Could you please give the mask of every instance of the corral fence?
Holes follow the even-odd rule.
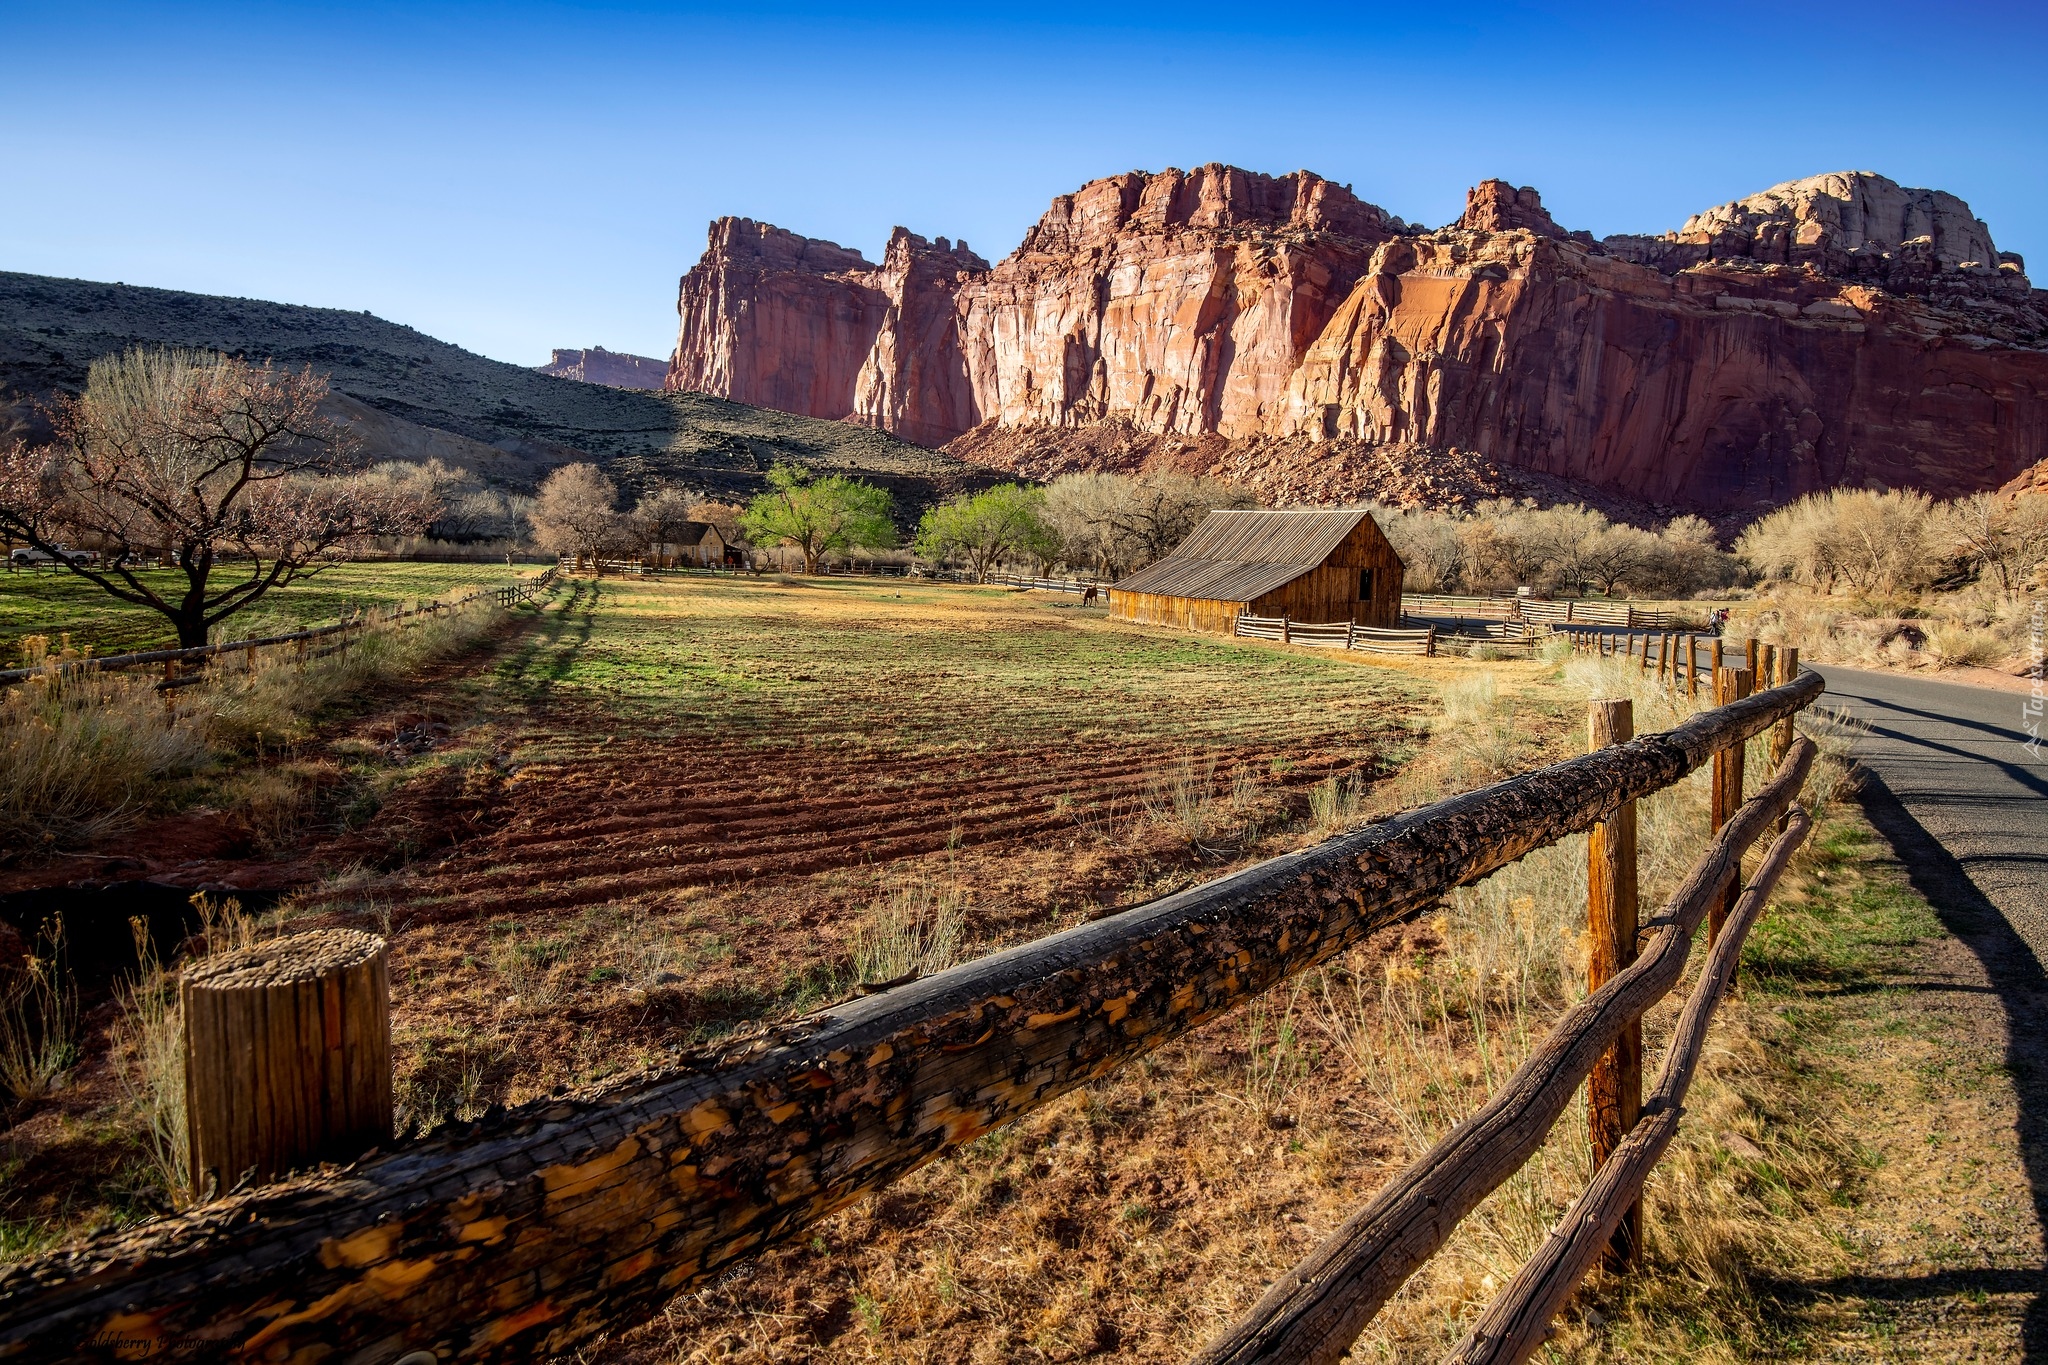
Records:
[[[396,605],[388,608],[360,607],[338,622],[291,633],[191,647],[61,659],[0,672],[0,685],[10,685],[38,677],[160,666],[164,674],[155,687],[162,692],[206,681],[208,667],[224,667],[238,654],[247,669],[254,671],[259,652],[291,646],[295,660],[302,662],[341,652],[372,627],[416,625],[436,619],[484,599],[504,608],[534,603],[556,578],[557,570],[551,567],[528,581],[474,591],[457,598]]]
[[[1463,596],[1420,594],[1403,594],[1402,611],[1406,616],[1497,619],[1554,625],[1579,624],[1662,630],[1671,627],[1670,613],[1639,607],[1625,601],[1603,600],[1576,600],[1554,601],[1518,596]]]
[[[1727,660],[1736,657],[1755,678],[1774,677],[1789,659],[1791,672],[1797,673],[1799,653],[1797,646],[1768,644],[1754,638],[1730,639],[1715,635],[1669,631],[1617,633],[1593,630],[1559,632],[1569,636],[1574,655],[1615,658],[1629,662],[1666,687],[1698,698],[1704,686],[1710,688]]]
[[[1296,622],[1285,616],[1270,618],[1241,613],[1234,621],[1235,636],[1276,641],[1282,643],[1379,653],[1433,656],[1437,653],[1438,632],[1435,626],[1417,630],[1395,630],[1361,626],[1351,622],[1318,623]]]
[[[1537,1257],[1508,1284],[1458,1359],[1512,1362],[1536,1349],[1557,1306],[1619,1230],[1678,1119],[1706,1025],[1747,931],[1807,824],[1792,805],[1816,752],[1792,721],[1823,692],[1818,675],[1789,676],[1754,696],[1737,669],[1716,682],[1730,700],[1667,731],[1631,739],[1626,702],[1594,703],[1591,753],[1405,813],[1122,913],[855,999],[694,1055],[607,1092],[542,1099],[332,1168],[238,1191],[199,1207],[0,1271],[0,1357],[23,1362],[176,1352],[195,1344],[212,1358],[506,1361],[558,1353],[651,1316],[666,1302],[946,1153],[1190,1032],[1541,847],[1591,832],[1589,991],[1485,1106],[1385,1187],[1204,1354],[1207,1361],[1331,1361],[1475,1206],[1530,1158],[1589,1075],[1598,1176]],[[1663,913],[1640,923],[1635,907],[1634,804],[1711,762],[1716,769],[1716,831]],[[317,1027],[322,986],[267,959],[246,971],[216,963],[194,987],[304,992],[295,1019],[226,1056],[352,1045]],[[1714,941],[1656,1088],[1640,1107],[1640,1016],[1676,986],[1703,916]],[[1745,802],[1741,759],[1751,738],[1770,733],[1777,772]],[[374,945],[316,944],[322,961],[380,982]],[[1743,853],[1782,819],[1787,828],[1741,892]],[[256,1074],[323,1074],[309,1062]],[[374,1026],[359,1028],[365,1056],[377,1056]]]

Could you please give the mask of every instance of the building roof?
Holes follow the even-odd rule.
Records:
[[[1277,589],[1318,567],[1370,513],[1363,509],[1302,509],[1298,510],[1222,510],[1211,512],[1189,537],[1169,555],[1114,585],[1116,591],[1245,603]]]
[[[683,547],[695,546],[701,544],[707,534],[716,535],[716,528],[712,524],[697,522],[686,522],[674,530],[674,539],[668,542]]]

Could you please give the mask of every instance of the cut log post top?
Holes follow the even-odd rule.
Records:
[[[195,990],[234,990],[258,988],[318,980],[369,962],[386,948],[384,940],[367,932],[345,929],[325,929],[282,937],[250,947],[206,958],[180,974],[184,985]]]
[[[1623,802],[1653,793],[1821,695],[1817,674],[1675,727],[1425,807],[1140,907],[829,1010],[596,1096],[538,1101],[328,1176],[299,1178],[0,1271],[0,1358],[59,1361],[112,1320],[154,1340],[197,1339],[268,1358],[316,1348],[339,1356],[403,1346],[471,1360],[525,1359],[646,1317],[673,1296],[963,1143],[1102,1075],[1521,857],[1611,815]]]

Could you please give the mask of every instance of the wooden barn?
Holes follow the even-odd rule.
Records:
[[[731,556],[718,530],[711,524],[691,521],[675,529],[676,539],[651,546],[660,567],[692,566],[701,567],[718,567],[729,562]]]
[[[1366,510],[1293,509],[1213,511],[1174,552],[1109,588],[1110,613],[1113,618],[1232,635],[1236,616],[1246,613],[1305,622],[1349,622],[1390,629],[1398,622],[1404,567],[1389,541]]]

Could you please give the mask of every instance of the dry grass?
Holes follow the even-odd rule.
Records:
[[[121,1015],[114,1027],[115,1070],[131,1113],[131,1125],[141,1136],[153,1177],[168,1204],[180,1208],[219,1192],[192,1190],[186,1122],[183,1050],[183,1020],[175,970],[158,959],[146,924],[138,919],[130,921],[142,973],[119,994]],[[240,902],[199,893],[191,900],[200,917],[200,931],[189,944],[192,960],[250,947],[279,932],[283,913],[260,916],[245,914]]]
[[[56,1089],[76,1056],[75,1035],[78,1023],[76,991],[61,972],[61,929],[19,963],[0,963],[0,1088],[9,1106],[32,1101]]]
[[[614,1360],[1067,1360],[1088,1356],[1177,1361],[1210,1338],[1381,1183],[1481,1105],[1584,989],[1585,839],[1540,851],[1452,897],[1444,913],[1394,932],[1093,1086],[986,1138],[821,1227],[807,1246],[777,1251],[671,1306],[668,1317],[598,1355]],[[1847,1148],[1785,1098],[1796,1087],[1736,1001],[1725,1010],[1683,1136],[1649,1192],[1649,1275],[1621,1296],[1602,1281],[1553,1344],[1558,1359],[1728,1359],[1763,1338],[1768,1309],[1747,1286],[1744,1269],[1819,1257],[1828,1241],[1805,1214],[1843,1184]],[[1573,1104],[1539,1155],[1488,1199],[1375,1321],[1353,1359],[1435,1361],[1542,1239],[1591,1175],[1582,1102]],[[1572,745],[1513,747],[1515,702],[1491,679],[1463,679],[1446,687],[1437,740],[1392,784],[1408,805],[1517,765],[1556,760]],[[1645,907],[1669,894],[1706,841],[1708,784],[1702,774],[1638,805]],[[1557,680],[1574,695],[1632,697],[1640,733],[1674,724],[1692,708],[1621,662],[1574,659]],[[1341,829],[1387,793],[1359,800],[1333,779],[1311,796],[1314,834]],[[1823,718],[1824,758],[1807,799],[1821,802],[1839,779],[1848,732]],[[1653,1065],[1676,1012],[1676,997],[1648,1021]],[[1728,1144],[1751,1144],[1764,1162],[1730,1161]]]
[[[339,653],[302,662],[284,651],[220,665],[208,683],[173,693],[158,693],[148,675],[50,671],[0,691],[0,847],[50,854],[104,840],[131,825],[165,798],[173,781],[233,756],[268,758],[310,737],[314,720],[330,707],[472,646],[500,616],[486,598],[458,612],[405,628],[394,621],[372,626]],[[296,836],[312,796],[310,776],[287,762],[243,767],[220,776],[218,796],[245,818],[266,847],[281,847]],[[30,663],[53,664],[73,655],[33,636]]]
[[[1761,590],[1753,601],[1733,604],[1726,634],[1797,646],[1807,660],[1876,668],[1939,669],[1970,666],[2015,669],[2029,660],[2031,622],[2041,603],[2040,593],[2008,595],[1982,584],[1950,592],[1904,592],[1888,595],[1811,595],[1777,585]]]
[[[881,906],[856,931],[852,952],[854,981],[866,985],[877,985],[936,974],[962,960],[962,945],[967,923],[962,896],[957,889],[931,885],[916,885],[894,888]]]
[[[201,727],[190,718],[166,707],[147,680],[83,670],[65,675],[52,671],[0,691],[0,845],[17,850],[59,850],[111,834],[138,817],[160,782],[201,767],[210,757]],[[60,660],[39,645],[37,662]]]

